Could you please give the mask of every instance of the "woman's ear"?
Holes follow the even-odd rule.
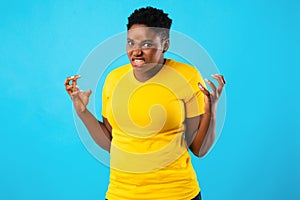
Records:
[[[165,39],[167,40],[164,40],[163,45],[163,53],[167,52],[167,51],[169,48],[170,44],[170,40],[169,39]]]

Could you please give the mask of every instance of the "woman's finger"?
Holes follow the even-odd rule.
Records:
[[[210,92],[199,82],[198,84],[199,88],[203,94],[204,93],[206,96],[210,97]]]
[[[226,83],[225,79],[223,75],[220,75],[222,79],[224,84],[226,84]]]
[[[64,83],[65,86],[68,86],[70,81],[69,77],[68,79],[67,77]]]
[[[71,92],[71,97],[73,100],[79,97],[79,90]]]
[[[212,89],[214,94],[216,91],[216,86],[212,83],[214,82],[209,81],[211,80],[205,79],[205,80]]]
[[[75,75],[73,76],[67,77],[64,83],[65,86],[70,85],[70,81],[72,81],[72,84],[74,80],[75,81],[81,77],[80,75]]]
[[[86,94],[88,98],[91,94],[92,92],[90,89],[85,92],[84,91],[85,96]]]
[[[214,75],[212,75],[213,78],[218,81],[219,85],[218,88],[218,92],[220,95],[222,91],[225,84],[225,80],[223,76],[218,74]]]
[[[210,75],[215,79],[215,81],[216,79],[219,84],[219,85],[223,85],[226,83],[224,83],[221,75],[217,74],[213,75]]]
[[[72,97],[72,92],[77,91],[78,89],[77,82],[76,82],[78,78],[79,80],[80,76],[81,75],[74,75],[76,76],[71,76],[66,78],[65,83],[64,81],[65,88],[68,94]],[[71,85],[70,82],[70,81],[72,81]]]
[[[73,86],[71,85],[67,85],[66,87],[66,91],[67,91],[70,96],[73,91]]]
[[[77,84],[76,80],[73,80],[72,82],[72,86],[73,92],[80,90],[79,89],[78,85]]]

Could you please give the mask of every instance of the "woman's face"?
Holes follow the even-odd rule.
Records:
[[[144,25],[135,24],[128,30],[127,35],[127,43],[126,48],[128,57],[132,66],[134,70],[137,70],[142,72],[146,72],[159,64],[163,64],[164,60],[164,50],[162,42],[160,35],[151,28]]]

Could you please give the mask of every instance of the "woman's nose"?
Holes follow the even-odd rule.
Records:
[[[132,50],[133,56],[141,56],[142,54],[143,53],[141,48],[137,48]]]

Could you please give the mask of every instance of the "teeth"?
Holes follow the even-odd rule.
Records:
[[[141,60],[134,60],[135,63],[143,63],[145,61]]]

